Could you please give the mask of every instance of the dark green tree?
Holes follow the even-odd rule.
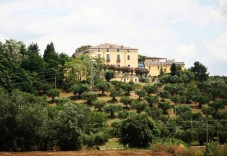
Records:
[[[121,93],[120,90],[111,89],[110,94],[111,99],[112,97],[111,101],[113,102],[117,102],[118,100],[116,98],[118,95],[119,97]]]
[[[128,82],[130,83],[122,83],[121,85],[121,89],[125,91],[125,95],[128,96],[130,96],[131,90],[132,92],[135,88],[135,84],[132,82]]]
[[[52,89],[48,91],[48,97],[49,95],[52,99],[52,103],[53,102],[56,96],[57,98],[60,94],[60,91],[57,89]]]
[[[110,87],[110,86],[109,82],[99,81],[101,82],[97,83],[96,87],[102,92],[102,95],[104,95],[105,91],[108,91]]]
[[[138,95],[138,100],[142,100],[140,99],[143,98],[145,95],[146,97],[146,91],[144,90],[139,90],[135,91],[136,95]]]
[[[121,110],[122,107],[120,106],[115,105],[111,104],[109,104],[104,107],[104,111],[107,113],[109,113],[109,117],[112,118],[116,117],[115,116],[115,113]]]
[[[122,121],[120,132],[121,134],[121,141],[125,146],[127,145],[130,147],[136,147],[141,148],[148,147],[152,142],[153,138],[159,134],[158,130],[157,130],[153,121],[148,117],[144,115],[134,114],[132,114],[126,119]]]
[[[70,103],[66,103],[65,105],[64,103],[63,109],[58,112],[57,122],[56,126],[57,134],[56,132],[57,140],[57,144],[60,146],[61,150],[77,150],[81,148],[82,146],[82,138],[83,134],[88,126],[85,124],[88,122],[90,111],[90,109],[84,105]]]
[[[60,64],[60,59],[58,53],[56,53],[53,42],[52,41],[49,45],[48,43],[44,52],[43,57],[44,60],[47,64],[48,68],[53,68],[57,69],[59,64]]]
[[[120,100],[120,102],[124,104],[127,109],[129,108],[129,105],[131,105],[133,101],[134,100],[127,97],[121,97]]]
[[[209,73],[207,73],[207,67],[206,67],[201,63],[197,61],[197,62],[194,63],[194,67],[193,65],[189,70],[193,72],[195,77],[195,80],[200,81],[206,81],[208,79]]]
[[[86,100],[88,105],[91,105],[93,103],[91,102],[97,100],[97,96],[98,97],[96,93],[94,92],[83,92],[85,93],[81,94],[81,98],[84,100]]]
[[[106,72],[105,70],[105,77],[106,81],[110,82],[110,80],[114,78],[115,74],[115,72],[111,70],[107,70]]]
[[[77,95],[78,100],[79,99],[81,98],[81,94],[83,94],[85,92],[89,91],[89,85],[87,84],[76,84],[72,86],[71,85],[70,92],[71,90],[76,97]]]

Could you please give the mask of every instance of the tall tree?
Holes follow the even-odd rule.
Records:
[[[56,53],[53,42],[52,41],[49,45],[48,43],[44,52],[43,58],[44,60],[47,64],[48,68],[57,68],[59,64],[60,60],[59,59],[59,55]]]
[[[200,81],[206,81],[208,79],[209,73],[207,73],[207,67],[206,67],[201,63],[197,61],[194,63],[194,67],[193,65],[189,70],[193,72],[195,77],[195,80]]]

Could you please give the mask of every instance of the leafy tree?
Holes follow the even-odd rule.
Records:
[[[154,106],[154,104],[158,103],[158,101],[159,101],[157,96],[146,96],[145,99],[151,108],[152,107]]]
[[[21,67],[32,72],[41,71],[43,71],[45,69],[45,65],[43,60],[40,55],[39,52],[40,51],[37,42],[36,44],[32,43],[32,45],[31,43],[27,49],[27,57],[24,58],[22,62]]]
[[[157,92],[158,86],[154,84],[155,85],[150,85],[144,86],[144,90],[148,93],[146,94],[149,95]]]
[[[139,53],[138,58],[138,63],[144,64],[145,58],[147,56],[140,55]]]
[[[137,113],[142,113],[140,112],[144,111],[147,106],[147,103],[143,101],[142,102],[136,101],[135,100],[132,104],[132,108],[136,109]]]
[[[51,44],[47,44],[46,49],[44,51],[43,58],[44,60],[47,64],[49,68],[56,68],[56,70],[59,64],[59,55],[56,53],[53,42],[49,43]]]
[[[36,80],[35,75],[30,73],[22,68],[21,69],[21,65],[23,61],[27,56],[27,51],[25,45],[21,42],[13,40],[6,40],[5,44],[0,43],[0,69],[1,73],[0,78],[0,85],[2,86],[9,91],[11,91],[16,88],[27,92],[33,92],[34,94],[34,89],[35,89],[32,83],[32,82]]]
[[[172,64],[170,69],[171,73],[172,76],[179,75],[181,71],[181,70],[180,66],[175,64],[174,62],[173,64]]]
[[[118,95],[119,97],[121,93],[120,90],[118,90],[112,89],[110,92],[110,97],[112,98],[111,101],[113,102],[117,102],[116,96],[117,97]]]
[[[52,89],[48,91],[48,97],[49,95],[52,99],[53,102],[55,98],[55,97],[59,96],[60,92],[58,89]]]
[[[198,62],[194,62],[194,66],[189,69],[189,70],[193,72],[195,77],[195,80],[200,81],[206,81],[208,79],[209,73],[207,73],[207,69],[202,63]]]
[[[58,124],[56,125],[57,135],[57,142],[61,149],[62,150],[71,150],[80,149],[82,146],[82,138],[83,134],[88,126],[86,126],[86,122],[87,123],[89,118],[90,110],[89,108],[83,105],[70,103],[66,103],[65,105],[64,103],[63,109],[58,112],[58,116],[57,118]]]
[[[116,117],[115,116],[115,113],[121,110],[121,107],[116,105],[109,104],[104,107],[104,111],[107,113],[109,113],[109,117],[112,118]]]
[[[135,68],[135,71],[136,75],[142,76],[145,75],[146,76],[149,72],[149,70],[144,68]]]
[[[95,100],[97,101],[92,102],[93,106],[99,111],[102,111],[102,109],[105,105],[105,102],[100,100]]]
[[[79,46],[76,50],[76,53],[84,52],[88,50],[91,46],[92,45],[84,45],[80,47]],[[75,57],[75,56],[74,55],[74,57]]]
[[[128,96],[130,96],[130,92],[134,90],[135,88],[135,84],[132,82],[128,82],[130,83],[122,83],[121,85],[121,89],[125,91],[125,95]]]
[[[73,94],[77,96],[78,100],[79,99],[81,98],[81,94],[83,94],[85,92],[89,91],[89,85],[87,84],[77,84],[73,85],[70,89],[73,93]]]
[[[170,103],[168,102],[161,102],[161,100],[158,104],[158,108],[159,108],[163,109],[164,113],[164,114],[168,114],[168,112],[167,112],[171,107]]]
[[[105,70],[105,77],[106,81],[110,82],[110,80],[114,78],[115,74],[115,72],[111,70],[107,70],[106,72]]]
[[[120,102],[124,104],[126,108],[130,108],[128,106],[132,104],[133,100],[127,97],[121,97],[120,100]]]
[[[155,126],[154,122],[148,117],[144,115],[134,114],[132,114],[126,119],[122,121],[120,132],[121,132],[121,141],[124,145],[128,145],[130,147],[136,147],[141,148],[148,147],[152,141],[154,137],[158,135],[158,131]]]
[[[39,83],[38,86],[38,90],[42,92],[43,94],[47,94],[49,90],[51,90],[53,87],[50,83],[46,82],[42,82],[44,83]]]
[[[159,108],[151,107],[153,108],[147,107],[146,106],[145,111],[146,113],[155,120],[158,120],[161,115],[163,114],[163,110]]]
[[[45,150],[49,143],[47,140],[52,141],[53,135],[49,133],[51,130],[48,119],[50,114],[47,102],[43,98],[32,95],[31,94],[22,92],[18,90],[14,90],[9,94],[4,90],[0,88],[0,103],[1,101],[0,109],[0,117],[1,115],[0,124],[0,131],[1,135],[0,140],[0,150],[9,151],[7,150],[14,151],[41,150]]]
[[[91,102],[97,100],[97,96],[98,97],[96,93],[94,92],[85,92],[81,95],[82,99],[87,100],[87,104],[90,105],[93,103]]]
[[[224,105],[223,101],[219,100],[216,100],[212,102],[207,105],[215,109],[215,111],[217,111],[225,108]]]
[[[140,99],[142,98],[146,95],[146,91],[144,90],[138,90],[134,92],[138,95],[138,100],[142,100]]]
[[[106,82],[100,81],[102,82],[97,83],[97,85],[96,85],[99,90],[102,91],[102,95],[104,95],[105,91],[109,90],[110,86],[111,85],[107,82]]]

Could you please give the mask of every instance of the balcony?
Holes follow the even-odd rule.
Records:
[[[122,61],[119,59],[117,59],[117,63],[120,63]]]

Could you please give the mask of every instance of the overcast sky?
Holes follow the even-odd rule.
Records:
[[[218,12],[216,0],[35,0],[0,0],[0,39],[3,43],[5,39],[15,39],[23,42],[28,46],[31,42],[38,43],[41,50],[40,53],[43,54],[43,51],[48,43],[53,42],[57,52],[64,52],[71,56],[74,52],[76,48],[82,45],[90,45],[95,46],[104,43],[110,43],[128,46],[139,49],[139,54],[154,57],[163,57],[185,62],[187,68],[192,66],[195,61],[199,61],[209,68],[210,75],[223,75],[227,76],[227,19]]]

